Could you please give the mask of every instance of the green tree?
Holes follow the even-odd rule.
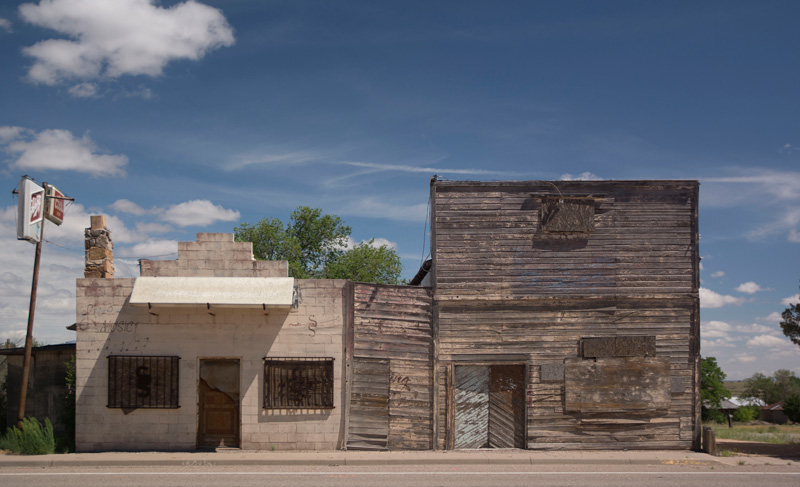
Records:
[[[255,258],[263,260],[288,260],[290,276],[301,279],[316,278],[322,277],[326,264],[335,259],[344,252],[351,229],[336,215],[322,215],[321,210],[307,207],[298,207],[291,215],[289,223],[285,225],[278,219],[264,219],[255,225],[244,223],[234,229],[236,241],[252,241]]]
[[[701,412],[703,420],[720,420],[723,416],[718,412],[721,406],[721,402],[731,396],[730,391],[725,387],[723,382],[727,375],[721,370],[714,357],[701,358]]]
[[[351,230],[338,216],[322,214],[320,209],[299,206],[292,214],[287,225],[279,219],[271,218],[264,219],[254,225],[243,223],[234,228],[236,241],[252,241],[255,258],[263,260],[287,260],[289,265],[289,275],[298,279],[319,278],[337,278],[388,284],[398,284],[401,271],[400,261],[395,251],[387,246],[373,247],[373,241],[359,244],[348,250],[347,245]]]
[[[800,298],[797,303],[792,304],[790,303],[788,308],[785,309],[782,314],[782,320],[780,323],[783,333],[794,343],[800,346]]]
[[[789,420],[795,423],[800,423],[800,395],[796,395],[790,397],[786,399],[783,406],[783,410]]]
[[[784,369],[779,369],[773,373],[771,377],[767,376],[762,373],[756,373],[746,380],[745,395],[762,399],[768,404],[774,403],[780,401],[784,401],[788,398],[796,395],[800,395],[800,378],[797,377],[794,372]]]
[[[371,282],[387,284],[398,284],[402,267],[399,257],[394,250],[384,245],[375,248],[373,240],[356,245],[351,249],[345,252],[329,263],[325,270],[324,277],[332,279],[349,279],[360,282]]]

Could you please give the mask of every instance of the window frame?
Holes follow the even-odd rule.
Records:
[[[326,410],[334,409],[334,367],[335,359],[331,357],[263,357],[263,385],[262,408],[266,410],[294,410],[303,409]],[[292,384],[288,382],[290,373],[299,379]],[[294,372],[300,372],[299,378]]]
[[[107,400],[107,407],[118,409],[180,409],[180,356],[108,355]],[[155,369],[155,374],[137,374],[141,367]],[[140,391],[144,390],[146,385],[148,392],[145,396]]]

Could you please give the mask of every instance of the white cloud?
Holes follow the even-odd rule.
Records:
[[[172,256],[177,254],[177,241],[173,240],[153,240],[137,244],[131,247],[121,249],[116,253],[122,257],[145,258]]]
[[[743,363],[751,363],[757,360],[757,357],[747,354],[741,354],[736,357],[736,360]]]
[[[711,274],[712,279],[713,278],[717,278],[725,276],[725,272],[723,271],[717,271]]]
[[[701,287],[699,290],[700,302],[701,308],[719,308],[728,305],[739,305],[745,302],[744,298],[740,298],[728,295],[721,295],[709,289]]]
[[[791,306],[789,305],[800,303],[800,294],[795,294],[795,295],[784,298],[781,300],[781,304],[785,306]]]
[[[384,238],[373,238],[370,246],[374,248],[379,248],[383,246],[392,249],[397,249],[397,243]],[[344,249],[348,250],[353,248],[357,245],[367,244],[370,241],[364,240],[358,242],[351,237],[348,235],[346,244]]]
[[[81,83],[70,87],[68,91],[71,96],[78,98],[91,98],[97,96],[97,85],[93,83]]]
[[[129,200],[125,199],[121,199],[114,202],[111,206],[112,209],[119,212],[128,213],[139,216],[144,215],[147,211],[139,205]]]
[[[159,234],[168,232],[173,230],[171,226],[157,223],[145,223],[139,222],[135,224],[137,232],[145,234]]]
[[[772,335],[760,335],[747,341],[747,346],[762,347],[773,348],[784,347],[787,345],[792,345],[792,343],[786,339],[780,338],[776,336]]]
[[[783,320],[782,319],[781,313],[777,312],[772,312],[767,316],[762,319],[765,321],[774,323],[778,323]]]
[[[194,200],[171,206],[164,211],[161,217],[164,220],[182,227],[189,226],[206,226],[218,221],[237,221],[240,217],[240,213],[235,210],[226,209],[218,205],[214,205],[210,200]]]
[[[380,199],[368,197],[359,200],[353,201],[335,213],[342,215],[348,215],[391,219],[389,220],[412,221],[416,221],[421,222],[425,220],[427,215],[427,203],[416,204],[408,206],[396,205],[392,204]]]
[[[3,151],[17,156],[16,160],[11,163],[12,168],[36,170],[70,170],[87,173],[96,176],[124,176],[124,167],[128,162],[128,158],[123,155],[101,154],[96,144],[86,135],[78,139],[67,130],[51,129],[37,133],[20,127],[0,127],[0,141],[4,146]]]
[[[422,167],[399,164],[387,164],[353,161],[344,161],[336,164],[373,169],[381,171],[395,171],[415,173],[438,174],[469,175],[515,175],[516,173],[473,168],[444,168]]]
[[[800,172],[777,171],[759,168],[738,169],[738,172],[743,175],[728,177],[706,178],[701,181],[707,183],[722,183],[734,185],[725,194],[739,196],[732,198],[728,198],[727,206],[740,203],[744,199],[748,199],[755,193],[767,194],[777,199],[786,200],[793,200],[800,199]],[[714,205],[726,203],[723,201],[714,201]]]
[[[88,80],[103,78],[114,78],[124,75],[160,75],[167,64],[175,59],[199,60],[209,51],[234,44],[233,31],[221,11],[191,0],[165,8],[156,5],[154,0],[43,0],[38,4],[26,3],[19,7],[20,16],[29,23],[57,31],[67,37],[44,40],[24,49],[23,53],[34,59],[27,76],[32,82],[54,85],[70,79]]]
[[[749,281],[741,284],[735,290],[742,293],[753,294],[760,291],[765,291],[768,289],[763,288],[759,285],[753,281]]]
[[[742,333],[756,334],[757,333],[771,333],[775,331],[773,328],[758,324],[754,323],[749,325],[737,325],[735,328],[736,331]]]
[[[286,151],[256,152],[234,156],[224,167],[229,170],[234,170],[243,168],[252,165],[257,165],[261,164],[268,165],[298,165],[316,161],[321,161],[330,155],[320,151],[303,150],[299,151]]]
[[[567,173],[561,175],[560,180],[565,181],[600,181],[604,179],[592,173],[587,171],[575,176],[571,174]]]
[[[8,32],[12,32],[12,26],[10,21],[4,18],[0,17],[0,30],[4,30]]]
[[[783,211],[783,215],[779,218],[770,222],[760,226],[747,234],[748,238],[755,240],[759,240],[770,236],[783,234],[788,232],[787,240],[794,243],[800,242],[800,237],[797,227],[800,226],[800,207],[791,207]]]
[[[709,321],[701,324],[701,336],[705,338],[727,338],[730,334],[727,332],[733,331],[733,327],[727,323],[720,321]]]

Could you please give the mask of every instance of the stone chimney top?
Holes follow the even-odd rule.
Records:
[[[105,216],[101,215],[91,216],[91,227],[85,229],[85,269],[84,274],[85,278],[114,278],[114,273],[113,244],[111,238],[111,233],[106,226]]]

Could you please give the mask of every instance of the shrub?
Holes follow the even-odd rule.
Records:
[[[761,407],[753,405],[749,405],[747,406],[743,406],[739,408],[734,412],[733,417],[733,421],[742,422],[749,422],[759,418]]]
[[[0,440],[0,449],[10,450],[15,453],[20,453],[32,455],[41,454],[52,454],[55,450],[55,443],[52,424],[49,419],[45,419],[45,424],[41,425],[35,418],[26,418],[23,421],[21,430],[15,427],[9,428],[4,436]]]

